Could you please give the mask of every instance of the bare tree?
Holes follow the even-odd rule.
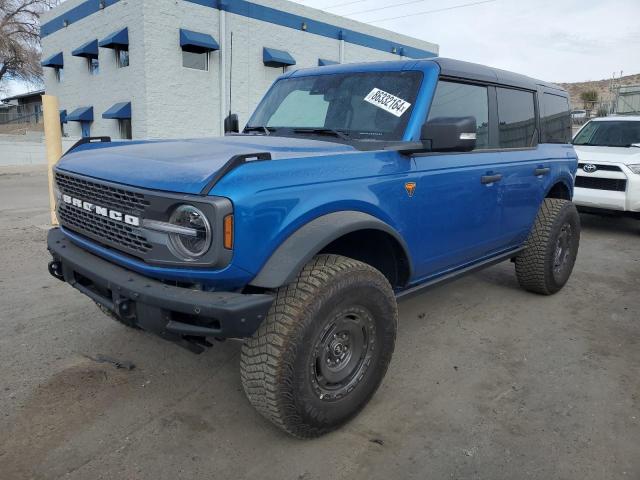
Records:
[[[42,81],[42,69],[40,63],[40,15],[44,12],[57,4],[59,0],[0,0],[0,84],[8,79],[23,81],[34,83]]]

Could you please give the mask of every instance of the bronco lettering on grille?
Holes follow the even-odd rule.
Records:
[[[134,226],[140,226],[140,221],[139,217],[127,214],[114,210],[72,197],[63,193],[62,198],[63,202],[76,207],[111,219],[112,220],[122,222]]]

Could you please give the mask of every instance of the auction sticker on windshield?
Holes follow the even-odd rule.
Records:
[[[401,117],[411,105],[411,103],[382,90],[375,88],[364,98],[365,101],[374,105],[398,117]]]

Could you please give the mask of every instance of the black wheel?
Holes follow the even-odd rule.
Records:
[[[110,310],[102,305],[96,302],[97,307],[106,315],[119,323],[131,328],[139,330],[141,328],[131,321],[126,319],[124,319],[119,316],[114,312]]]
[[[243,344],[241,356],[241,373],[244,390],[251,404],[265,417],[290,434],[305,438],[318,436],[334,429],[348,421],[362,409],[377,389],[388,367],[394,347],[397,324],[397,308],[394,293],[387,279],[376,269],[359,261],[336,255],[318,255],[306,266],[294,282],[279,289],[268,316],[255,334]]]
[[[571,275],[578,251],[580,236],[580,222],[579,215],[574,204],[566,200],[548,198],[544,200],[540,208],[534,225],[527,240],[525,250],[516,257],[515,263],[517,277],[520,285],[527,290],[537,293],[549,295],[558,292],[565,284]]]

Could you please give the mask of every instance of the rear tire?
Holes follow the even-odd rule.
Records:
[[[546,198],[540,208],[536,220],[527,240],[525,248],[515,259],[516,274],[519,284],[528,291],[546,295],[554,294],[563,287],[571,275],[578,251],[580,236],[580,219],[575,205],[569,201],[560,199]]]
[[[244,343],[241,354],[241,374],[244,390],[250,402],[262,415],[291,435],[303,438],[316,437],[337,428],[355,416],[366,404],[377,389],[388,367],[394,347],[397,324],[397,309],[394,292],[386,278],[376,269],[359,261],[336,255],[318,255],[306,266],[295,281],[277,290],[276,297],[267,317],[253,336]]]

